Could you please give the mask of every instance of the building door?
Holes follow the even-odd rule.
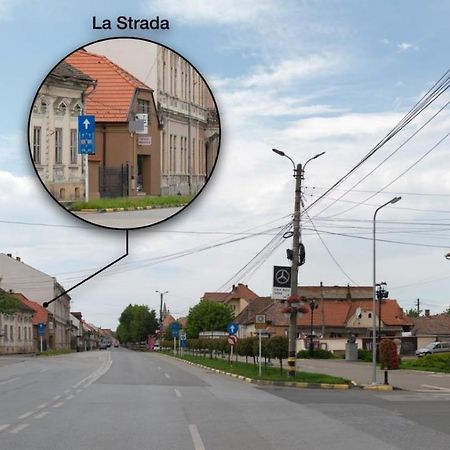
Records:
[[[151,187],[151,155],[137,155],[137,165],[138,169],[137,178],[137,182],[138,192],[147,194],[148,196],[153,194]]]
[[[99,166],[99,175],[100,197],[123,197],[128,196],[129,180],[129,164],[121,164],[121,166],[112,167],[108,166]]]

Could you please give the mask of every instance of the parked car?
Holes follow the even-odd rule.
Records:
[[[104,341],[101,341],[99,344],[99,350],[107,350],[108,348],[108,343]]]
[[[154,344],[153,351],[160,351],[160,344]]]
[[[114,342],[114,348],[118,348],[119,346],[119,342],[115,341],[117,342]]]
[[[444,352],[450,352],[450,343],[446,342],[433,342],[424,347],[425,348],[420,348],[416,350],[416,356],[420,357],[426,355]]]

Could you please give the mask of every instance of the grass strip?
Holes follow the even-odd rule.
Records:
[[[226,359],[211,359],[207,357],[185,355],[181,356],[179,355],[175,356],[169,352],[163,352],[166,354],[173,357],[209,367],[249,378],[256,380],[262,380],[278,382],[287,382],[292,381],[319,384],[350,384],[350,381],[343,378],[317,373],[312,373],[297,371],[296,373],[295,380],[288,378],[287,370],[283,369],[281,373],[279,367],[262,366],[262,374],[260,378],[258,365],[242,362],[235,362],[231,363]]]
[[[450,373],[450,353],[448,354],[438,354],[423,356],[423,357],[410,360],[405,360],[401,362],[400,367],[401,369],[416,370],[437,372],[446,373]]]
[[[70,205],[69,209],[73,211],[78,211],[84,209],[95,209],[118,208],[130,208],[147,207],[149,206],[158,208],[159,207],[174,207],[183,206],[189,203],[193,198],[193,196],[140,196],[136,197],[127,197],[109,198],[93,199],[87,202],[83,201],[75,202]]]
[[[36,353],[36,356],[53,356],[71,353],[74,351],[70,349],[51,349],[45,351]]]

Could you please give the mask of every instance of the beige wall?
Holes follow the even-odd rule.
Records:
[[[0,313],[0,354],[17,353],[32,353],[34,350],[33,336],[32,313],[18,312],[14,314],[4,314]]]

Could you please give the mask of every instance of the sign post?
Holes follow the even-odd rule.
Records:
[[[176,353],[176,339],[179,335],[179,323],[177,322],[173,322],[171,325],[172,336],[174,340],[174,356]]]
[[[230,352],[230,363],[232,363],[233,356],[233,352],[234,346],[237,342],[237,338],[238,339],[236,335],[232,335],[230,334],[227,339],[227,340],[231,347]]]
[[[83,155],[84,159],[85,177],[85,198],[87,202],[89,199],[89,185],[88,162],[88,155],[92,155],[95,154],[95,116],[91,115],[80,115],[78,118],[78,153]]]
[[[39,339],[40,337],[40,351],[42,354],[43,350],[43,337],[45,333],[45,323],[39,323],[37,328]]]
[[[262,330],[264,328],[266,328],[266,316],[262,314],[255,316],[255,328],[258,329],[259,337],[259,360],[258,358],[259,366],[259,377],[261,377],[261,373],[262,371],[261,367],[262,349],[262,340],[261,342]]]

